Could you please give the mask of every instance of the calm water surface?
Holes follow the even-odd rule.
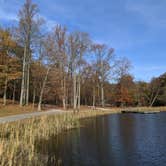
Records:
[[[55,161],[50,158],[54,157],[61,159],[61,165],[68,166],[166,166],[166,113],[162,113],[152,114],[117,114],[104,116],[96,118],[93,118],[81,121],[81,127],[61,134],[57,137],[53,137],[48,140],[41,140],[42,147],[39,152],[45,154],[49,154],[50,159],[47,165],[54,165]]]

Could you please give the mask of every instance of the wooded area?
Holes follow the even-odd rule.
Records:
[[[32,0],[26,0],[25,4],[19,12],[18,16],[19,20],[17,27],[0,27],[0,97],[3,98],[3,105],[7,105],[6,100],[11,99],[14,103],[19,101],[21,107],[31,103],[38,106],[38,110],[41,110],[42,103],[61,106],[65,109],[72,108],[75,110],[79,110],[81,105],[96,106],[100,106],[104,107],[109,106],[143,106],[166,105],[165,97],[166,83],[166,74],[161,75],[159,78],[153,78],[150,83],[141,81],[137,82],[134,81],[134,77],[129,73],[132,66],[129,60],[125,57],[119,57],[115,55],[114,49],[104,44],[93,42],[88,33],[76,31],[70,33],[65,26],[55,25],[55,28],[50,32],[44,28],[45,21],[40,16],[38,6],[30,1]]]

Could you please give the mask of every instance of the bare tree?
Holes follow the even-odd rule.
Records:
[[[149,95],[146,95],[147,98],[149,102],[149,106],[152,107],[156,100],[159,95],[159,93],[161,89],[161,83],[162,83],[160,79],[158,78],[153,78],[150,83],[149,86]]]
[[[54,37],[53,35],[55,42],[55,46],[56,56],[57,56],[56,58],[58,65],[60,73],[61,85],[61,96],[62,100],[63,108],[66,109],[67,101],[67,85],[66,81],[67,73],[66,75],[67,71],[67,43],[66,28],[61,26],[57,25],[54,32]]]
[[[81,89],[80,85],[81,81],[81,70],[83,61],[83,57],[88,49],[88,48],[90,41],[89,37],[87,33],[77,32],[70,34],[69,39],[68,37],[69,51],[69,66],[71,74],[71,75],[73,82],[73,105],[74,111],[79,110],[80,108],[80,93]]]
[[[125,57],[121,57],[117,59],[116,58],[114,66],[113,70],[114,68],[113,74],[114,72],[114,76],[117,81],[123,77],[123,76],[128,75],[130,70],[132,67],[131,62]]]
[[[32,55],[32,45],[33,41],[36,37],[36,36],[39,31],[39,27],[41,22],[37,19],[37,11],[38,13],[37,5],[32,3],[31,0],[26,0],[26,1],[22,8],[19,12],[19,25],[18,32],[20,43],[22,43],[24,48],[24,53],[22,61],[23,61],[22,70],[22,82],[21,89],[20,102],[20,106],[27,105],[28,105],[29,97],[29,91],[30,73],[30,67]]]
[[[110,67],[110,62],[113,56],[113,51],[115,51],[111,48],[109,48],[105,45],[98,44],[94,44],[93,46],[92,44],[92,50],[94,53],[96,57],[96,61],[97,71],[99,76],[101,91],[101,104],[103,108],[105,106],[105,102],[104,87],[104,82],[108,79],[109,73],[111,66]]]
[[[57,59],[55,47],[55,42],[52,37],[52,34],[51,34],[46,37],[45,38],[43,41],[42,46],[41,44],[42,49],[40,57],[43,57],[39,60],[42,61],[39,63],[43,63],[45,67],[45,73],[41,82],[42,82],[41,88],[39,96],[38,111],[42,110],[41,109],[42,102],[43,100],[43,96],[46,85],[50,71],[54,66],[56,62]]]

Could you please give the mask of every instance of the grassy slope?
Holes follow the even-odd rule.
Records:
[[[7,100],[7,105],[5,106],[3,106],[3,100],[4,99],[0,98],[0,117],[2,117],[7,116],[20,114],[32,112],[37,110],[35,109],[33,109],[32,106],[24,107],[20,107],[18,102],[17,101],[14,105],[12,102],[12,100]]]
[[[27,107],[28,106],[24,107],[21,107],[17,104],[8,104],[7,106],[3,106],[0,102],[0,117],[3,117],[12,115],[23,114],[37,111],[37,109],[32,107],[31,105]],[[105,111],[109,111],[113,113],[120,112],[121,110],[125,110],[141,112],[158,111],[166,111],[166,107],[132,107],[128,108],[104,108],[106,109],[101,108],[97,108],[96,110]],[[86,111],[91,109],[87,107],[83,107],[82,106],[81,111]],[[47,109],[49,109],[48,107]]]
[[[37,110],[35,109],[33,109],[32,106],[25,107],[21,107],[17,105],[9,105],[5,106],[0,106],[0,117],[8,116],[13,115],[21,114],[25,113],[29,113]]]

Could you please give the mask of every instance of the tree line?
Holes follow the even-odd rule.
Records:
[[[40,109],[41,111],[42,103],[59,105],[66,109],[72,107],[75,111],[80,109],[80,105],[89,105],[94,107],[99,106],[143,106],[164,105],[164,89],[165,87],[164,76],[152,79],[151,83],[141,82],[135,82],[133,77],[130,73],[131,65],[130,61],[125,57],[116,57],[114,49],[105,44],[95,43],[90,37],[88,33],[77,31],[69,32],[65,26],[57,25],[49,32],[44,29],[45,22],[40,16],[38,6],[30,0],[27,0],[20,10],[18,14],[19,21],[17,27],[0,28],[0,95],[3,99],[3,105],[6,105],[7,99],[11,99],[14,103],[19,101],[21,107],[32,103],[33,106],[37,105],[39,111]]]

